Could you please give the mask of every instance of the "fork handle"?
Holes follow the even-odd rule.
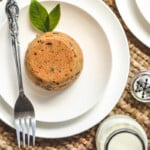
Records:
[[[9,26],[9,31],[11,36],[12,46],[13,51],[15,59],[16,68],[17,70],[18,82],[19,88],[19,92],[23,92],[23,88],[22,77],[21,71],[20,54],[20,49],[18,37],[19,33],[18,22],[19,12],[19,8],[17,4],[14,0],[8,0],[6,4],[6,13],[8,18]]]

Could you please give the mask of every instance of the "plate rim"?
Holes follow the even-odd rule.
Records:
[[[121,75],[123,82],[121,86],[121,89],[119,89],[119,94],[116,95],[117,99],[116,101],[111,104],[111,108],[108,110],[106,111],[105,109],[105,113],[103,115],[96,118],[95,119],[94,114],[99,114],[99,110],[96,108],[99,106],[94,107],[91,111],[86,114],[84,114],[88,116],[91,115],[93,116],[92,120],[89,120],[88,124],[85,124],[87,125],[81,128],[77,130],[79,131],[73,130],[69,130],[69,132],[64,133],[64,130],[61,134],[57,135],[56,134],[52,136],[53,135],[47,134],[40,134],[40,130],[41,129],[37,128],[37,137],[48,138],[62,138],[70,136],[81,133],[81,132],[85,131],[90,128],[97,124],[100,121],[105,118],[108,114],[116,104],[118,101],[124,89],[128,78],[130,62],[130,57],[128,44],[126,36],[124,31],[118,19],[108,6],[102,1],[100,0],[95,0],[95,2],[99,3],[108,14],[114,21],[120,29],[119,32],[119,34],[122,34],[122,36],[124,43],[123,45],[125,46],[124,49],[126,49],[126,53],[128,58],[127,59],[127,64],[124,64],[127,66],[124,66],[126,70],[126,72],[122,74]],[[14,127],[13,123],[9,120],[3,119],[6,118],[2,115],[1,114],[1,119],[5,121],[9,126]],[[108,28],[104,30],[106,33],[106,35],[112,38],[110,34],[110,33],[107,32],[111,30]],[[82,119],[82,123],[83,123],[83,119],[85,123],[85,116],[80,116],[82,117],[77,119],[79,123],[79,119]],[[87,3],[87,0],[81,0],[83,1],[78,0],[78,3],[83,2]],[[88,0],[88,3],[91,3],[91,0]],[[113,43],[111,44],[112,48],[114,46]],[[72,1],[77,2],[77,0],[74,0]],[[61,0],[64,1],[69,1],[67,0]],[[106,23],[102,24],[105,25],[105,24]],[[118,31],[119,30],[115,31],[118,32]],[[91,114],[94,113],[93,115]],[[98,7],[97,5],[96,7]],[[96,111],[98,112],[95,112]]]
[[[133,22],[135,22],[133,21],[140,22],[141,24],[138,23],[137,25],[136,23],[136,27],[138,25],[138,29],[135,29],[135,26],[133,26],[129,23],[131,23],[131,21],[128,20],[131,20],[131,19],[129,19],[132,14],[129,14],[131,15],[127,15],[127,13],[124,13],[124,10],[122,8],[126,5],[123,4],[129,5],[128,8],[129,10],[129,7],[132,7],[131,11],[132,10],[133,12],[133,7],[130,5],[125,3],[135,3],[137,3],[133,0],[127,0],[125,1],[115,0],[116,5],[120,15],[121,15],[122,18],[126,25],[127,25],[129,29],[136,38],[140,41],[146,46],[149,48],[150,48],[150,41],[148,36],[150,36],[145,34],[147,33],[148,34],[149,31],[150,34],[150,30],[148,31],[144,31],[144,29],[147,30],[148,30],[149,23],[146,20],[143,16],[138,8],[139,7],[135,5],[137,4],[135,4],[134,8],[135,7],[134,9],[136,10],[136,14],[134,14],[132,15],[136,15],[140,16],[138,18],[132,17],[132,23]],[[141,37],[141,34],[143,30],[144,32],[143,33]],[[126,12],[129,12],[127,10],[126,10]],[[123,7],[121,7],[122,5]],[[141,23],[142,21],[143,23]]]
[[[146,13],[144,13],[140,4],[141,4],[141,1],[137,0],[135,0],[135,2],[137,5],[139,10],[147,22],[150,24],[150,18],[147,17]]]

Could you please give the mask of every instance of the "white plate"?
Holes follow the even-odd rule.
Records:
[[[138,7],[142,14],[149,23],[150,23],[150,0],[136,0],[136,3]]]
[[[149,23],[145,20],[143,16],[139,10],[136,4],[135,0],[116,0],[116,4],[120,14],[122,17],[124,21],[132,33],[144,44],[148,47],[150,47],[150,27]]]
[[[27,96],[32,102],[34,106],[37,120],[41,121],[50,122],[57,122],[69,120],[74,118],[83,114],[93,107],[98,101],[101,101],[110,77],[112,64],[111,51],[109,45],[109,43],[103,30],[97,21],[95,17],[90,16],[87,11],[83,8],[81,9],[77,6],[66,3],[61,2],[61,10],[62,12],[60,22],[55,31],[60,31],[68,34],[72,37],[78,42],[81,47],[83,54],[84,60],[83,69],[80,75],[77,79],[72,85],[65,89],[60,91],[51,92],[43,89],[34,85],[30,79],[28,78],[25,70],[24,61],[25,54],[29,43],[35,38],[37,33],[32,27],[30,23],[28,11],[28,6],[20,10],[19,24],[20,30],[19,29],[20,37],[19,35],[21,50],[21,59],[23,80],[25,92]],[[0,30],[0,34],[1,48],[2,49],[0,56],[0,68],[2,69],[2,73],[0,75],[0,80],[1,84],[0,88],[0,92],[9,105],[13,108],[18,95],[18,89],[16,71],[13,55],[11,48],[11,42],[9,39],[8,22],[5,22]],[[49,2],[44,1],[46,2],[42,2],[49,11],[59,2],[47,1]]]
[[[123,91],[127,81],[129,70],[130,61],[129,50],[127,40],[124,32],[120,24],[120,23],[116,17],[108,7],[100,0],[71,0],[73,1],[67,0],[63,0],[63,1],[79,7],[90,13],[93,17],[97,19],[97,21],[102,27],[106,34],[110,44],[112,57],[112,68],[111,75],[103,96],[96,106],[92,109],[83,115],[77,118],[65,122],[53,123],[37,122],[37,131],[36,135],[39,137],[48,138],[60,138],[69,136],[80,133],[88,129],[96,124],[100,121],[111,111],[118,101]],[[4,122],[13,127],[14,127],[13,120],[12,111],[11,106],[10,108],[6,102],[5,104],[4,100],[0,101],[0,117]],[[102,46],[104,43],[100,41]],[[101,70],[102,72],[105,70]]]

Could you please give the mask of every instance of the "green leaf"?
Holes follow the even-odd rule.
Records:
[[[57,4],[52,10],[49,14],[49,31],[52,31],[57,25],[60,19],[61,14],[60,5],[61,4]]]
[[[34,27],[35,27],[41,31],[43,32],[47,32],[49,29],[49,19],[47,10],[36,0],[31,0],[30,6],[29,9],[30,20]]]
[[[60,4],[57,4],[48,15],[48,12],[47,11],[41,3],[40,3],[36,0],[31,0],[30,6],[29,9],[30,20],[34,27],[35,27],[41,31],[44,32],[52,31],[57,25],[60,19],[61,14],[60,9]]]

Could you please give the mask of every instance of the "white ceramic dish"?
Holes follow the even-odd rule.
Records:
[[[117,0],[115,1],[120,14],[122,17],[124,21],[132,33],[144,44],[148,47],[150,47],[150,26],[149,24],[145,19],[139,10],[136,4],[135,0]]]
[[[25,69],[24,61],[25,55],[28,45],[37,35],[37,31],[33,29],[30,23],[28,11],[29,6],[20,9],[19,25],[20,29],[19,32],[21,59],[23,79],[24,86],[25,92],[27,96],[32,102],[34,106],[37,120],[41,121],[50,122],[57,122],[69,120],[74,118],[83,114],[93,107],[103,96],[103,94],[111,76],[112,58],[109,43],[103,30],[96,20],[92,17],[85,11],[75,6],[67,3],[60,2],[61,4],[61,18],[59,24],[55,30],[56,31],[60,31],[68,34],[76,40],[79,44],[83,52],[84,62],[83,69],[80,75],[74,83],[66,89],[59,91],[52,92],[44,90],[36,86],[32,82],[27,76]],[[1,28],[0,32],[1,49],[6,51],[1,51],[0,60],[0,66],[3,70],[0,76],[1,81],[0,92],[1,94],[7,102],[13,108],[18,95],[18,88],[16,76],[16,71],[14,61],[13,54],[11,50],[11,42],[9,39],[8,23],[6,21]],[[46,2],[46,1],[42,3],[49,11],[59,2]]]
[[[97,20],[98,24],[100,24],[106,35],[110,45],[112,58],[112,68],[111,73],[108,84],[105,88],[103,95],[95,107],[86,113],[74,119],[63,122],[51,123],[42,122],[37,121],[37,130],[36,134],[38,137],[49,138],[60,138],[69,136],[80,133],[88,129],[96,124],[100,121],[111,111],[118,101],[123,91],[127,81],[129,71],[130,61],[129,50],[127,40],[124,32],[118,20],[111,10],[107,7],[105,3],[100,0],[72,0],[73,1],[67,0],[60,0],[62,1],[72,5],[72,6],[76,6],[91,14],[91,16]],[[0,107],[1,111],[0,114],[0,118],[6,123],[12,127],[14,127],[13,122],[12,109],[4,100],[0,100]],[[102,47],[104,43],[100,41]],[[104,72],[104,69],[100,71]],[[14,74],[15,77],[15,71]]]
[[[136,3],[138,7],[141,12],[141,13],[147,21],[149,24],[150,22],[150,14],[149,16],[150,12],[150,1],[148,0],[136,0]]]

